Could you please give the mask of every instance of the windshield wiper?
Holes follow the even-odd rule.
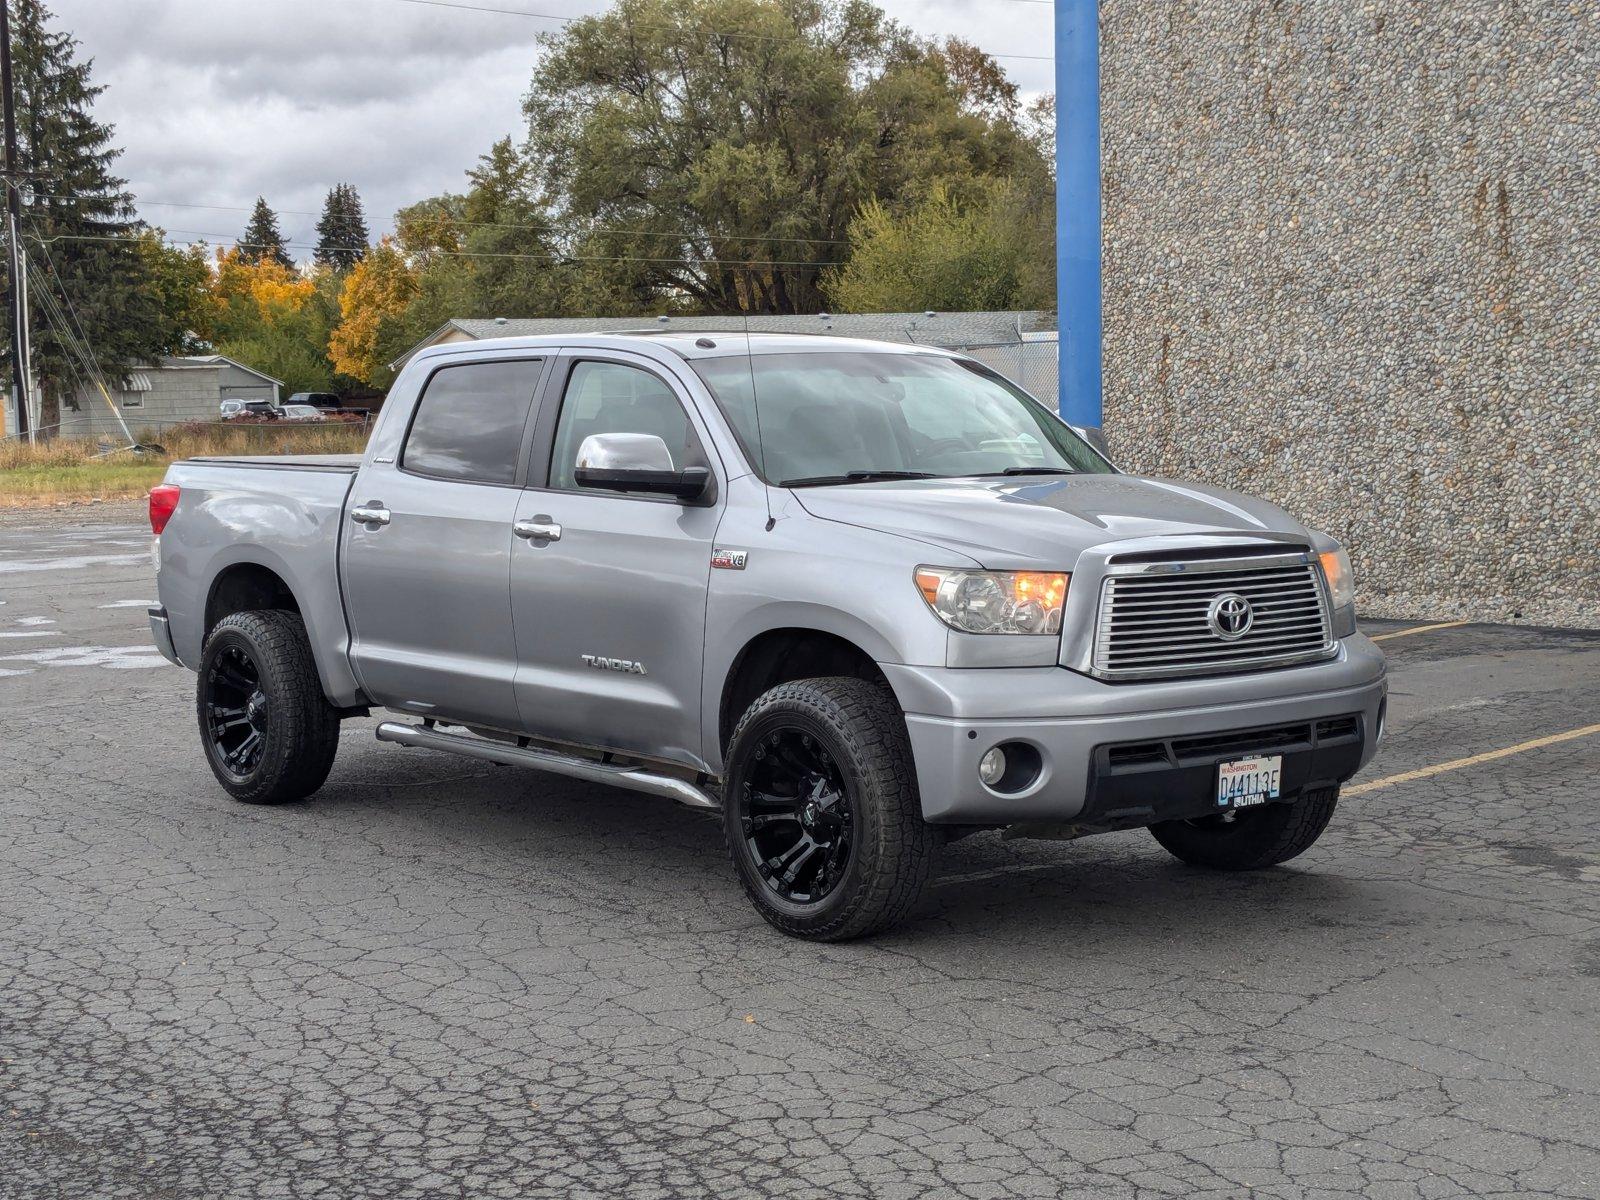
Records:
[[[859,470],[837,475],[816,476],[779,480],[779,487],[803,487],[894,480],[939,478],[936,474],[929,472],[893,470]]]
[[[1003,469],[999,474],[1006,476],[1039,475],[1068,475],[1078,473],[1071,468],[1042,466],[1014,466]]]

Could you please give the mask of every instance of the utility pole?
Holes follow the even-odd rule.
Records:
[[[0,106],[3,110],[7,220],[11,286],[8,293],[14,393],[16,397],[17,431],[33,442],[35,435],[30,408],[31,357],[28,331],[26,266],[21,239],[21,208],[11,51],[9,0],[0,0]]]

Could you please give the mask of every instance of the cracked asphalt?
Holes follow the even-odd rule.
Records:
[[[1600,1197],[1600,736],[1583,737],[1347,799],[1321,843],[1288,867],[1240,877],[1185,869],[1140,832],[1062,844],[975,837],[948,848],[938,885],[910,924],[871,943],[826,947],[790,942],[765,927],[742,898],[711,818],[652,799],[375,743],[370,720],[347,723],[332,780],[310,803],[270,810],[237,806],[213,782],[196,744],[191,677],[149,650],[142,605],[154,596],[145,528],[114,510],[0,519],[0,1197],[1233,1197]],[[1468,625],[1385,642],[1393,668],[1390,737],[1366,780],[1479,753],[1600,721],[1600,634]]]

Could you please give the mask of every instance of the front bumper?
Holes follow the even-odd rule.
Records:
[[[161,606],[151,606],[147,611],[152,639],[156,647],[165,658],[176,665],[182,665],[177,655],[172,638],[169,620],[165,608]]]
[[[1080,821],[1121,826],[1163,820],[1171,803],[1190,804],[1218,763],[1257,752],[1253,745],[1285,753],[1285,797],[1311,786],[1342,782],[1374,756],[1387,693],[1383,655],[1367,638],[1357,635],[1343,640],[1335,658],[1311,665],[1200,680],[1139,684],[1107,684],[1061,668],[994,670],[882,666],[905,711],[925,818],[934,823],[1000,825],[1027,822]],[[1005,742],[1021,742],[1039,752],[1040,771],[1029,787],[1003,795],[979,781],[978,762],[989,748]],[[1219,743],[1213,751],[1189,743],[1175,751],[1171,742],[1225,732],[1260,733],[1255,742]],[[1164,762],[1148,758],[1142,768],[1125,754],[1114,765],[1109,747],[1164,743]],[[1315,722],[1354,717],[1353,729],[1319,739]],[[1308,730],[1298,741],[1292,727],[1303,724]]]

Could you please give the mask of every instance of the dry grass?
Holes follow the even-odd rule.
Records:
[[[367,428],[359,423],[292,424],[277,422],[262,424],[199,422],[157,432],[139,431],[140,443],[159,446],[161,451],[137,454],[123,449],[106,455],[107,444],[98,439],[60,439],[32,444],[11,439],[0,443],[0,507],[31,507],[93,499],[136,498],[162,479],[168,464],[175,459],[207,455],[360,453],[365,447]]]

